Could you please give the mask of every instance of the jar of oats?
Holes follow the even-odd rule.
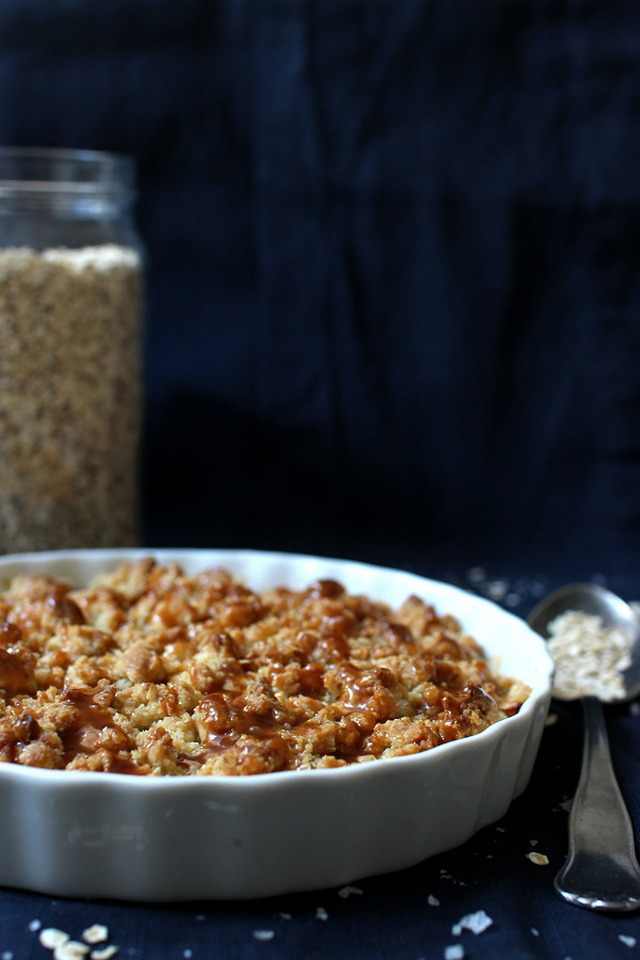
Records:
[[[139,542],[138,462],[142,411],[141,358],[141,315],[143,290],[142,247],[131,216],[135,195],[135,165],[131,158],[98,152],[11,148],[0,148],[0,553],[60,548],[127,546]]]

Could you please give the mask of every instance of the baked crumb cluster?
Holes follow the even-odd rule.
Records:
[[[368,760],[418,753],[448,741],[468,737],[517,712],[531,691],[523,683],[493,675],[477,642],[463,634],[457,621],[412,595],[395,611],[362,595],[349,595],[338,581],[319,580],[298,591],[281,587],[257,593],[222,569],[210,569],[189,577],[178,565],[160,565],[149,557],[101,575],[87,589],[74,589],[45,575],[17,575],[0,596],[0,760],[29,766],[153,775],[237,775],[306,768],[331,768]]]

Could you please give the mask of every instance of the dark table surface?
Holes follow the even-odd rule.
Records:
[[[5,960],[35,960],[52,955],[39,942],[40,930],[54,926],[76,939],[94,922],[106,925],[118,957],[151,960],[225,958],[313,960],[317,958],[427,960],[434,958],[552,958],[633,957],[640,948],[640,915],[609,916],[566,904],[553,890],[553,878],[565,859],[568,813],[579,771],[582,737],[580,708],[554,701],[530,784],[500,821],[481,830],[464,845],[404,871],[354,882],[346,887],[254,901],[153,904],[60,899],[31,892],[3,889],[0,893],[0,959]],[[611,710],[607,713],[613,759],[636,828],[640,827],[640,723],[636,704]],[[545,576],[494,576],[476,566],[451,579],[524,615],[551,584]],[[482,932],[456,928],[465,917],[476,914],[491,919]],[[549,865],[538,865],[527,856],[532,853],[544,854]]]

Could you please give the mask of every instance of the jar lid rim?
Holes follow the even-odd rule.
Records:
[[[127,193],[135,191],[136,171],[136,161],[131,155],[102,151],[55,148],[0,146],[0,189],[4,192],[59,192],[63,191],[84,192],[88,190],[93,192],[112,191]]]

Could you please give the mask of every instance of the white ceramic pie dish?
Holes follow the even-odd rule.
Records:
[[[495,670],[528,682],[533,692],[517,714],[468,739],[445,744],[424,753],[341,768],[270,773],[249,777],[146,778],[121,774],[42,770],[0,762],[0,817],[4,826],[0,857],[0,884],[60,896],[149,901],[253,898],[335,886],[414,865],[430,856],[462,844],[479,829],[499,819],[527,785],[538,749],[551,696],[552,662],[542,641],[523,621],[488,601],[451,586],[408,573],[348,561],[255,551],[146,549],[28,554],[0,557],[0,581],[34,569],[83,585],[97,573],[134,557],[152,555],[160,562],[176,561],[191,573],[213,566],[224,566],[257,590],[279,584],[300,588],[317,578],[336,578],[350,590],[396,605],[414,592],[434,604],[440,613],[453,613],[485,649]]]

